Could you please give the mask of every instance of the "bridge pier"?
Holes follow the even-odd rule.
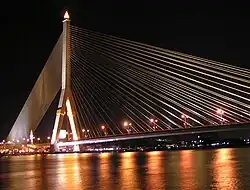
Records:
[[[51,144],[50,147],[50,151],[53,153],[60,152],[60,149],[58,143],[53,143],[55,144]],[[80,146],[78,144],[74,144],[73,148],[73,152],[79,152],[80,150]]]
[[[80,149],[79,145],[76,145],[75,143],[73,151],[75,152],[79,152],[80,150]]]
[[[57,143],[53,144],[51,144],[50,147],[50,152],[54,152],[52,153],[56,152],[59,152],[59,147]]]

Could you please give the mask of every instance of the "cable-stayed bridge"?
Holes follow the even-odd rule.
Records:
[[[234,131],[239,124],[248,123],[250,119],[250,113],[249,96],[250,70],[173,51],[108,35],[70,25],[69,17],[66,13],[63,23],[63,31],[36,83],[17,119],[9,135],[9,139],[20,139],[24,137],[28,137],[31,130],[35,131],[58,92],[61,93],[51,140],[52,145],[59,143],[61,129],[67,129],[69,141],[76,145],[86,142],[91,142],[95,139],[110,139],[143,138],[150,135],[161,134],[167,135],[181,131],[182,134],[190,132],[216,130],[224,126],[224,130],[230,130],[230,125]]]

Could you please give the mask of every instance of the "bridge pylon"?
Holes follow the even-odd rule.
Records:
[[[58,147],[57,145],[59,138],[59,133],[63,126],[63,121],[65,116],[66,117],[68,118],[72,133],[73,137],[72,140],[74,141],[79,140],[80,136],[78,124],[77,119],[77,114],[75,102],[71,89],[71,76],[70,53],[70,18],[68,13],[66,10],[64,17],[63,23],[62,44],[62,78],[61,93],[59,102],[57,110],[56,117],[53,129],[51,141],[51,147],[54,151],[58,151]],[[74,147],[74,151],[79,151],[79,147],[80,146],[76,145]]]

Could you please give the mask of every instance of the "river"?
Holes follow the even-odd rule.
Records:
[[[231,190],[250,189],[250,148],[222,148],[224,149],[204,150],[159,151],[151,152],[138,152],[87,154],[86,153],[78,154],[35,155],[29,156],[17,156],[0,158],[0,189],[21,190],[44,190],[48,189],[57,190],[80,190],[84,189],[105,190],[130,190],[139,189],[158,190],[165,189],[196,190],[216,189]]]

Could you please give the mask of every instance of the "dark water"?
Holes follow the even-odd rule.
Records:
[[[154,190],[155,189],[171,189],[192,190],[213,189],[238,190],[243,189],[250,190],[250,148],[243,148],[239,149],[196,150],[158,152],[136,153],[126,153],[114,154],[110,153],[94,154],[76,154],[54,155],[42,155],[0,158],[0,189],[23,190],[40,190],[51,189],[70,190],[93,189],[114,190],[119,189],[123,190],[144,189]]]

